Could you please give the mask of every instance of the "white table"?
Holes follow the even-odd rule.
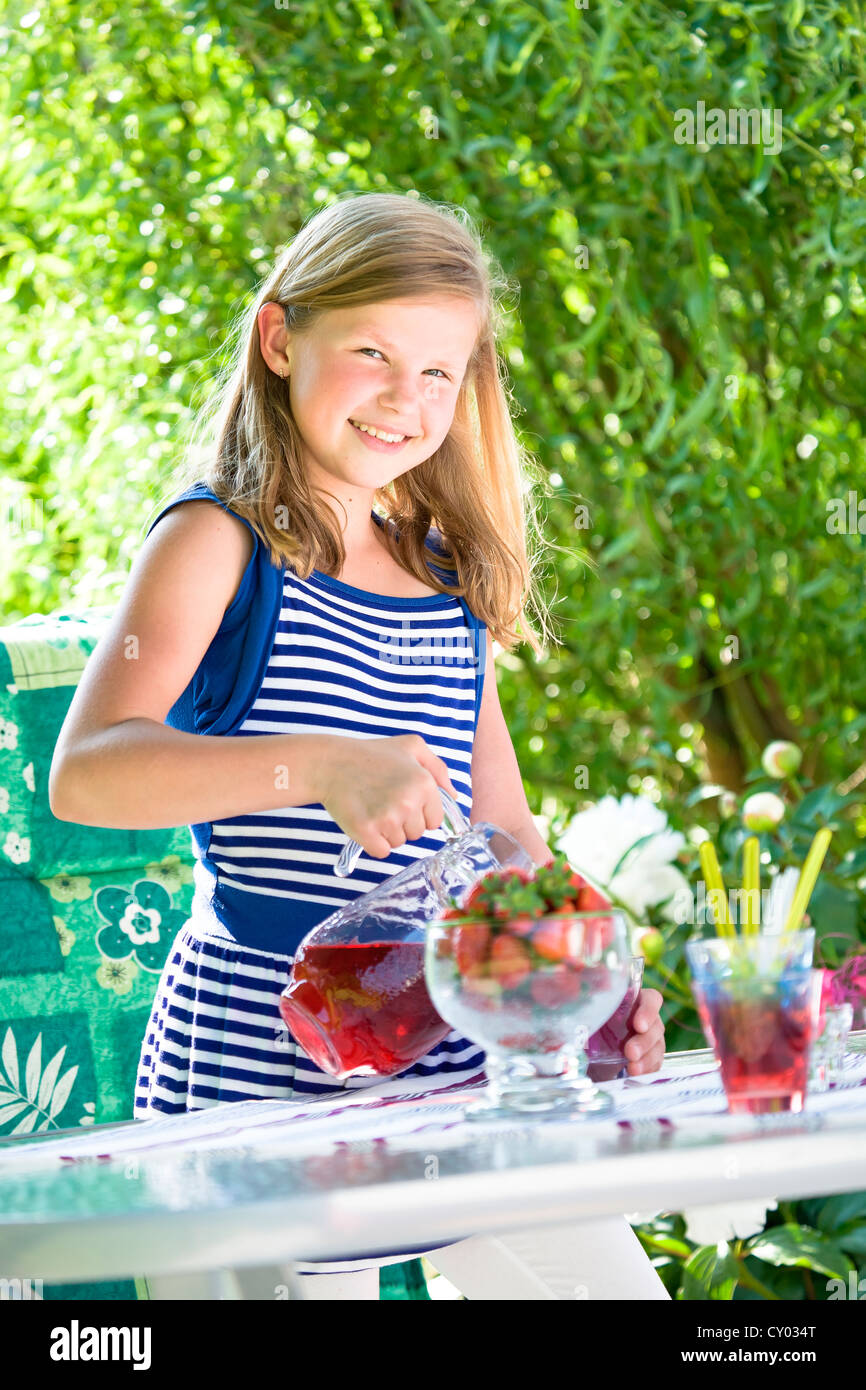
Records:
[[[862,1189],[866,1172],[866,1089],[865,1085],[810,1102],[802,1116],[741,1117],[724,1113],[678,1118],[675,1126],[639,1117],[626,1129],[615,1120],[526,1123],[504,1132],[466,1123],[446,1130],[434,1116],[422,1133],[301,1154],[287,1151],[286,1127],[212,1140],[173,1142],[212,1111],[161,1119],[161,1131],[170,1126],[173,1146],[69,1163],[57,1159],[58,1137],[69,1147],[98,1138],[101,1152],[144,1141],[141,1121],[0,1141],[0,1275],[57,1282],[165,1275],[166,1295],[200,1297],[274,1297],[243,1282],[257,1270],[269,1291],[278,1270],[298,1297],[291,1260],[348,1259],[374,1251],[460,1242],[431,1261],[470,1298],[667,1298],[624,1216],[757,1198],[788,1199]],[[622,1103],[644,1104],[659,1080],[700,1072],[715,1084],[711,1052],[670,1054],[660,1074],[610,1085]],[[852,1035],[848,1050],[866,1056],[865,1032]],[[222,1106],[220,1119],[235,1118],[239,1106]],[[243,1108],[270,1106],[274,1102],[249,1102]]]

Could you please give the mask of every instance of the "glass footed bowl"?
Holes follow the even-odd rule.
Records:
[[[487,1090],[480,1100],[467,1105],[467,1120],[550,1114],[576,1117],[609,1113],[613,1108],[612,1096],[594,1086],[587,1076],[586,1039],[613,1015],[631,983],[627,923],[622,911],[568,912],[498,921],[439,919],[427,928],[425,965],[428,992],[440,1016],[486,1050]]]

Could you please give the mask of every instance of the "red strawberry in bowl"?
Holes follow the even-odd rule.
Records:
[[[535,875],[530,871],[518,866],[511,866],[504,871],[502,875],[503,879],[513,878],[523,884],[531,883]]]
[[[531,936],[532,945],[537,953],[546,960],[557,962],[565,960],[579,961],[583,943],[583,923],[571,920],[568,916],[551,917],[542,920],[536,924]]]
[[[465,916],[477,912],[480,916],[483,911],[483,895],[485,887],[484,879],[474,885],[460,907],[447,910],[457,916]]]
[[[614,938],[614,928],[613,919],[608,916],[599,916],[585,920],[584,924],[587,932],[587,946],[591,954],[598,954],[610,947]],[[611,905],[608,899],[588,883],[580,892],[579,901],[579,911],[590,912],[600,909],[609,909]]]
[[[487,957],[490,932],[489,928],[482,924],[470,924],[452,929],[453,950],[457,969],[462,976],[482,974],[481,968]]]
[[[582,890],[588,887],[586,881],[581,874],[576,871],[572,871],[567,880],[567,884],[576,900]]]
[[[536,975],[531,982],[530,989],[533,999],[542,1006],[553,1008],[572,1001],[579,997],[581,990],[581,970],[571,968],[561,963]]]
[[[502,1036],[499,1040],[502,1045],[518,1051],[522,1051],[535,1052],[537,1045],[537,1040],[535,1034],[531,1032],[519,1032]]]
[[[498,980],[504,989],[515,989],[530,973],[532,968],[528,950],[522,942],[509,935],[499,935],[493,941],[490,954],[489,972],[491,978]]]
[[[526,936],[530,935],[537,923],[537,919],[526,913],[524,913],[511,919],[509,923],[509,930],[519,936]]]
[[[589,884],[584,884],[580,891],[578,905],[580,911],[592,911],[600,908],[607,909],[611,907],[610,901]]]

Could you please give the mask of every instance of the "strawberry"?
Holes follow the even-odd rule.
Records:
[[[501,985],[498,981],[487,978],[482,978],[477,975],[471,974],[464,978],[462,987],[465,994],[473,996],[472,1001],[473,1007],[481,1009],[494,1009],[501,995],[502,989]],[[476,971],[481,967],[475,967]]]
[[[614,930],[612,918],[600,916],[588,919],[584,923],[587,935],[587,949],[593,954],[599,954],[613,944]],[[586,885],[581,891],[579,898],[579,911],[588,912],[611,907],[610,902],[604,895],[590,885]]]
[[[534,1033],[527,1032],[523,1033],[515,1033],[503,1036],[499,1038],[500,1045],[522,1051],[535,1052],[537,1049],[537,1041]]]
[[[504,989],[515,989],[526,977],[532,969],[528,951],[524,944],[510,935],[504,934],[495,937],[491,947],[489,971],[491,979],[497,979]]]
[[[465,900],[460,907],[454,910],[456,915],[466,915],[473,912],[480,912],[482,905],[481,899],[483,892],[483,881],[473,886]]]
[[[521,867],[517,866],[511,866],[503,871],[500,877],[504,880],[514,879],[520,883],[525,884],[532,882],[533,878],[532,872]]]
[[[585,936],[585,950],[588,957],[598,957],[613,944],[614,936],[614,925],[613,918],[609,916],[599,916],[583,919],[583,925]]]
[[[530,934],[536,924],[536,919],[527,913],[525,913],[512,919],[509,923],[509,930],[514,933],[520,936],[526,936]]]
[[[459,973],[464,976],[480,974],[479,968],[487,958],[488,944],[490,932],[488,928],[482,924],[472,924],[462,927],[454,928],[452,932],[455,960]]]
[[[576,900],[579,893],[586,886],[586,881],[581,874],[576,871],[572,870],[568,876],[567,883]]]
[[[601,908],[610,908],[611,904],[603,895],[590,885],[586,884],[581,888],[578,900],[579,911],[591,911]]]
[[[545,959],[553,961],[560,961],[568,959],[577,960],[580,956],[583,934],[582,924],[570,921],[564,918],[551,918],[536,925],[531,938],[532,945],[537,953]]]
[[[534,1000],[544,1007],[555,1007],[573,1001],[580,995],[582,974],[580,969],[574,970],[563,964],[559,964],[552,968],[536,975],[531,982],[530,991]]]
[[[456,896],[451,898],[452,906],[446,914],[448,918],[461,917],[467,922],[480,919],[507,929],[510,935],[533,937],[538,919],[553,915],[609,908],[607,900],[570,866],[564,854],[559,853],[547,864],[532,871],[514,866],[486,873],[470,887],[462,904],[458,908]],[[558,960],[576,953],[567,944],[568,938],[561,925],[545,929],[540,938],[539,953],[546,959]],[[600,919],[599,932],[610,938],[609,922]]]

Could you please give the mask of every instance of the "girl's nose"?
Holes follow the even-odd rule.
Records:
[[[419,405],[417,388],[407,380],[392,380],[392,382],[380,392],[380,400],[383,405],[391,406],[405,417],[415,410],[417,400]]]

